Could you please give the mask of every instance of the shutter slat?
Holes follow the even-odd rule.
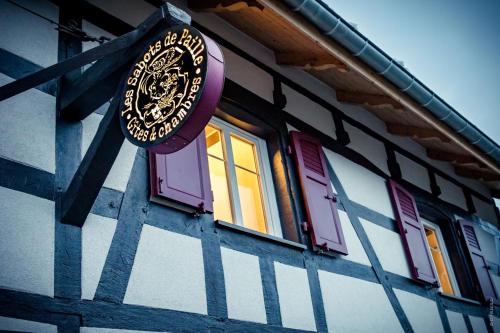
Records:
[[[482,253],[474,227],[472,223],[464,220],[459,220],[459,224],[462,231],[463,239],[465,243],[468,254],[479,284],[479,288],[484,301],[491,299],[493,300],[495,304],[500,305],[499,296],[489,271],[487,262],[485,257]]]
[[[348,253],[339,218],[336,204],[333,198],[333,193],[329,176],[327,170],[325,157],[320,142],[314,138],[300,132],[293,131],[290,133],[293,149],[295,162],[297,167],[305,205],[310,235],[314,246],[323,250],[331,250],[344,254]]]
[[[151,193],[153,197],[174,201],[183,205],[194,208],[194,210],[212,212],[212,196],[211,192],[205,134],[202,132],[197,138],[184,148],[174,153],[168,154],[160,154],[149,152],[150,161]]]
[[[437,275],[434,269],[433,260],[428,247],[424,228],[420,220],[415,201],[412,195],[402,187],[394,181],[390,179],[389,184],[389,188],[401,236],[413,279],[422,282],[434,284],[438,283]]]

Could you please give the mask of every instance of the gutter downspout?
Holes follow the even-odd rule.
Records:
[[[437,130],[449,138],[497,173],[500,174],[500,147],[417,79],[405,69],[347,23],[338,15],[325,5],[316,0],[258,0],[289,22],[301,22],[295,26],[311,39],[316,41],[329,52],[355,70],[383,91]],[[308,22],[295,15],[290,10],[300,13]],[[442,121],[448,126],[437,123],[434,117]],[[380,80],[381,76],[388,80],[393,84]],[[319,36],[318,29],[324,34]],[[483,155],[490,157],[496,164]],[[434,116],[429,116],[429,112]]]

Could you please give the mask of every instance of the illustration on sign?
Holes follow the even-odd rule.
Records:
[[[128,75],[122,97],[120,111],[120,120],[122,129],[127,139],[137,146],[146,147],[156,152],[169,153],[179,150],[197,137],[212,116],[221,94],[224,80],[224,63],[221,51],[215,42],[188,25],[180,25],[172,28],[161,38],[152,42],[134,64]]]

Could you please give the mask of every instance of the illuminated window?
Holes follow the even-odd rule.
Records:
[[[424,227],[428,245],[431,253],[440,284],[440,289],[443,293],[453,295],[459,295],[457,283],[454,277],[453,273],[442,235],[438,226],[428,221],[424,221]]]
[[[267,153],[267,149],[265,141],[219,119],[214,118],[205,129],[211,185],[214,199],[213,203],[214,209],[214,219],[232,223],[260,232],[281,236],[277,209]]]

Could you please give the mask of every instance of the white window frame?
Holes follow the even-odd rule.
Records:
[[[222,144],[227,164],[225,162],[226,172],[229,182],[228,186],[232,215],[235,224],[244,227],[237,184],[236,172],[233,153],[232,153],[230,137],[232,133],[254,144],[257,161],[257,165],[260,181],[263,208],[266,220],[267,234],[282,238],[282,232],[276,199],[275,189],[272,177],[269,158],[266,141],[214,116],[210,120],[209,124],[222,131]]]
[[[454,292],[452,296],[461,297],[460,289],[459,289],[455,274],[453,270],[448,252],[439,226],[425,219],[421,218],[423,226],[434,231],[436,235],[438,242],[443,258]],[[432,252],[426,237],[426,244],[432,257]],[[432,262],[434,269],[437,275],[437,270],[435,265],[434,258],[432,258]],[[438,290],[445,295],[449,294],[444,293],[441,285]]]

